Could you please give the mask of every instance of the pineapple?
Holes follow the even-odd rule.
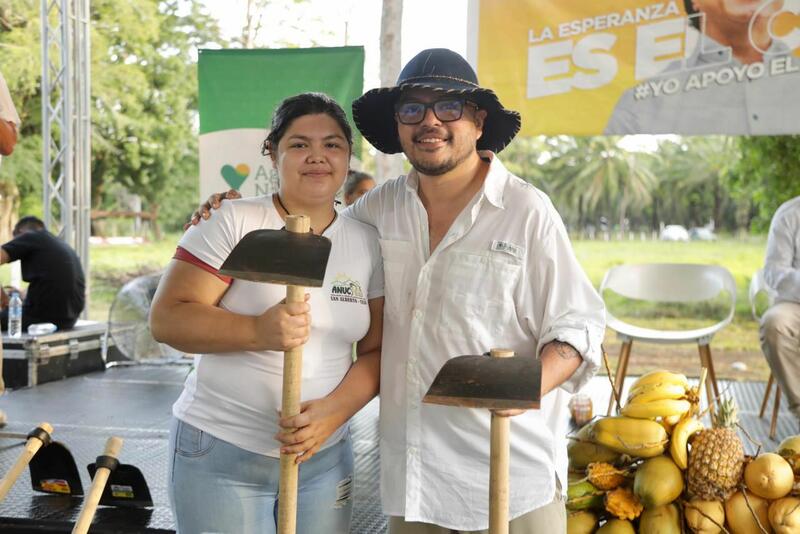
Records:
[[[607,511],[620,519],[632,520],[639,516],[643,510],[643,506],[638,499],[630,489],[623,487],[619,487],[605,494],[605,506]]]
[[[601,490],[609,490],[614,489],[623,484],[626,480],[625,475],[625,471],[617,468],[610,464],[602,462],[593,462],[588,465],[587,470],[588,480],[596,487]]]
[[[701,431],[693,439],[689,455],[687,477],[689,493],[694,497],[708,501],[725,501],[736,489],[742,478],[744,462],[744,454],[743,445],[734,427],[738,421],[735,401],[731,398],[725,398],[719,402],[718,411],[713,418],[713,428]]]

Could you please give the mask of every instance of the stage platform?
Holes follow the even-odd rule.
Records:
[[[174,533],[174,522],[169,508],[167,492],[168,434],[172,404],[181,392],[184,379],[191,369],[188,364],[151,366],[145,365],[112,367],[107,370],[7,392],[0,400],[0,408],[6,411],[10,423],[1,431],[26,433],[43,421],[49,422],[54,426],[53,438],[68,446],[80,470],[85,493],[92,484],[86,468],[102,451],[107,438],[113,434],[124,439],[120,462],[137,466],[147,481],[154,503],[151,509],[98,508],[91,533]],[[70,532],[80,511],[82,499],[39,493],[32,490],[27,469],[0,505],[0,533],[43,533]],[[386,520],[381,512],[378,486],[377,401],[373,401],[358,414],[352,424],[356,472],[354,514],[351,533],[383,533],[386,528]],[[6,473],[22,449],[22,440],[0,438],[0,473]]]
[[[120,461],[138,467],[144,474],[154,501],[153,508],[139,510],[105,507],[98,509],[91,533],[170,533],[175,529],[167,498],[168,432],[172,406],[191,367],[187,364],[118,366],[102,371],[12,391],[0,398],[0,408],[8,412],[9,424],[3,431],[26,433],[43,420],[54,425],[54,439],[63,443],[70,449],[81,472],[85,492],[91,485],[86,467],[102,450],[106,439],[113,434],[125,439]],[[371,403],[356,416],[352,424],[356,469],[354,514],[351,532],[357,534],[384,534],[387,522],[381,512],[378,473],[379,462],[377,434],[378,400]],[[29,474],[25,471],[0,507],[0,533],[41,533],[70,532],[83,500],[38,493],[31,491]],[[781,439],[798,431],[796,420],[783,408],[779,417],[776,440],[768,439],[769,418],[759,419],[758,413],[765,386],[763,382],[721,382],[720,387],[729,390],[739,401],[742,425],[754,439],[760,441],[766,450],[772,450]],[[593,399],[596,414],[606,412],[609,391],[608,378],[597,376],[586,389]],[[23,448],[20,440],[0,438],[0,473],[5,473]],[[754,453],[756,446],[745,439],[747,452]]]

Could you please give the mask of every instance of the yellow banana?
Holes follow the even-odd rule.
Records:
[[[635,457],[649,458],[664,453],[668,440],[666,430],[657,422],[620,416],[602,418],[593,422],[589,431],[590,439],[596,443],[603,445],[615,451]]]
[[[622,408],[621,413],[625,416],[643,419],[654,419],[657,417],[667,417],[675,415],[682,415],[688,412],[691,408],[691,403],[686,400],[664,399],[643,403],[628,403]]]
[[[701,421],[694,417],[687,417],[679,422],[673,429],[669,448],[670,454],[676,465],[682,470],[686,470],[688,466],[688,457],[687,446],[689,438],[694,434],[705,428]]]
[[[657,400],[668,399],[680,399],[687,396],[687,390],[682,384],[666,382],[651,385],[643,386],[631,391],[628,396],[628,403],[645,403]]]
[[[656,370],[647,373],[638,378],[631,387],[631,392],[639,387],[652,384],[665,383],[677,383],[682,385],[686,388],[689,388],[688,380],[685,375],[679,373],[675,373],[665,370]]]

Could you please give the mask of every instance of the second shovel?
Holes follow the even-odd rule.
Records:
[[[287,286],[286,303],[300,303],[304,301],[305,287],[322,287],[331,247],[330,239],[310,233],[310,218],[303,215],[289,215],[286,219],[286,230],[256,230],[249,233],[236,245],[220,269],[221,274],[243,280],[275,283]],[[296,530],[298,467],[295,461],[296,454],[280,454],[280,465],[278,534],[294,534]],[[281,413],[283,417],[295,416],[300,412],[300,391],[302,371],[302,346],[284,352],[282,404]]]
[[[538,409],[540,402],[541,380],[541,362],[535,357],[515,357],[513,351],[504,349],[492,349],[489,355],[469,355],[452,358],[440,369],[423,400],[427,403],[476,408],[486,408],[494,410],[519,409]],[[489,508],[489,534],[508,534],[509,511],[510,418],[491,414]]]

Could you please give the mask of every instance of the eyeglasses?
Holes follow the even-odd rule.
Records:
[[[428,103],[410,101],[398,103],[395,108],[396,115],[400,123],[408,125],[418,124],[423,121],[428,109],[432,109],[437,119],[443,122],[450,122],[459,120],[462,117],[465,104],[473,106],[477,109],[477,105],[462,98],[447,98]]]

